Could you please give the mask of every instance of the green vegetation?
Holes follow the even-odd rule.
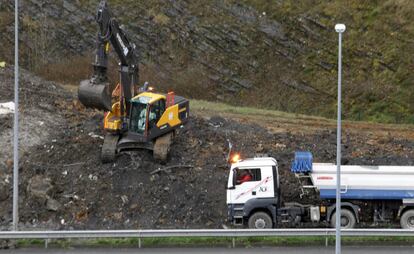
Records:
[[[336,53],[337,35],[333,29],[335,23],[344,22],[347,26],[347,30],[344,34],[343,45],[344,59],[344,89],[345,117],[354,120],[364,120],[389,123],[414,123],[414,61],[412,56],[414,52],[414,22],[414,2],[409,0],[393,1],[361,1],[357,0],[345,1],[297,1],[289,0],[276,3],[263,0],[243,0],[244,4],[252,6],[260,12],[266,12],[268,16],[282,23],[291,24],[288,28],[288,36],[305,38],[308,49],[296,59],[305,67],[297,73],[302,79],[320,90],[326,91],[335,98],[336,80]],[[319,108],[317,113],[332,118],[335,113],[335,100],[330,100],[331,107]],[[315,29],[317,35],[308,34],[304,26]],[[328,63],[327,67],[321,69],[320,62]]]
[[[192,99],[190,103],[191,103],[191,108],[195,110],[200,110],[200,111],[204,110],[216,112],[226,113],[230,113],[249,116],[261,116],[266,117],[279,118],[299,120],[317,120],[321,122],[330,122],[334,123],[333,120],[321,117],[305,115],[301,114],[290,113],[274,110],[264,109],[249,107],[231,106],[233,105],[217,102],[213,102],[201,100]]]
[[[316,246],[325,245],[327,239],[329,245],[335,245],[335,237],[324,237],[312,236],[310,237],[238,237],[234,238],[235,246],[240,247],[269,246],[307,246],[311,245]],[[232,247],[233,238],[229,237],[218,238],[216,237],[167,237],[163,238],[141,238],[141,247],[170,247],[168,246],[180,247],[221,246]],[[94,247],[99,246],[122,247],[139,247],[139,240],[136,238],[106,238],[102,239],[88,239],[84,240],[72,239],[49,240],[48,245],[61,248],[67,248],[71,246],[85,246]],[[344,245],[393,244],[399,245],[412,244],[412,237],[342,237],[342,242]],[[18,247],[41,246],[45,244],[44,240],[35,239],[33,240],[17,240]]]
[[[282,120],[285,122],[297,123],[299,121],[303,121],[305,126],[314,122],[320,125],[329,125],[336,126],[336,119],[332,119],[321,117],[301,114],[291,113],[274,110],[265,109],[249,107],[234,106],[229,104],[193,99],[189,100],[192,112],[203,111],[211,112],[215,114],[227,113],[237,115],[249,117],[251,119],[265,119],[271,121],[278,121]],[[373,130],[377,127],[394,129],[405,130],[413,130],[413,124],[375,124],[375,128],[371,121],[362,121],[344,120],[343,124],[372,124]]]
[[[414,32],[414,1],[406,0],[365,1],[355,0],[345,1],[341,0],[325,1],[314,0],[304,1],[287,0],[283,1],[253,0],[199,1],[173,2],[157,0],[140,1],[126,0],[109,0],[110,5],[120,22],[125,25],[134,42],[141,42],[142,64],[140,73],[142,82],[147,80],[164,90],[173,89],[179,94],[192,98],[213,101],[217,100],[235,105],[263,108],[301,114],[336,118],[337,36],[333,28],[336,23],[343,22],[348,26],[343,39],[343,88],[344,118],[350,120],[390,123],[414,123]],[[95,10],[96,1],[80,0],[73,3],[85,17],[79,17],[77,22],[71,22],[71,16],[57,19],[53,17],[23,13],[21,19],[22,38],[30,38],[21,44],[21,63],[30,70],[49,79],[76,84],[91,72],[90,62],[92,57],[84,57],[93,51],[92,43],[96,25],[85,16]],[[0,4],[0,31],[7,35],[14,20],[9,7]],[[0,59],[12,59],[12,35],[7,40],[0,38],[4,46],[0,51]],[[239,90],[235,81],[249,80],[252,87]],[[55,30],[64,30],[65,37],[53,37]],[[116,82],[117,72],[116,67],[111,72],[111,81]],[[79,53],[79,46],[86,50],[81,57],[72,53]],[[78,26],[82,27],[82,33],[71,31]],[[112,56],[112,65],[116,66],[117,60]],[[59,1],[56,9],[64,8]],[[76,42],[76,45],[68,45],[67,41]]]

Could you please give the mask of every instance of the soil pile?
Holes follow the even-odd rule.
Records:
[[[278,159],[283,201],[311,202],[318,197],[312,192],[300,199],[301,191],[297,180],[289,170],[295,150],[309,150],[313,152],[316,161],[335,162],[336,133],[334,129],[323,128],[315,132],[298,131],[275,132],[260,123],[252,123],[247,119],[233,119],[196,112],[186,126],[178,131],[169,161],[163,165],[153,161],[151,152],[145,151],[124,152],[115,163],[105,164],[100,163],[100,150],[104,133],[101,127],[103,113],[82,108],[75,96],[55,83],[46,81],[23,71],[21,79],[20,109],[21,113],[20,162],[20,214],[21,228],[76,229],[192,228],[221,228],[226,222],[225,185],[227,181],[227,140],[231,140],[235,147],[248,157],[263,153]],[[412,139],[394,138],[392,134],[379,136],[365,132],[352,134],[344,132],[344,163],[355,164],[387,164],[414,165],[414,143]],[[0,209],[0,222],[3,228],[9,228],[11,220],[12,163],[11,159],[12,117],[1,117],[1,134]],[[0,69],[1,102],[12,100],[12,69]]]

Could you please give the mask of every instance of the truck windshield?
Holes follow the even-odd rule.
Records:
[[[133,102],[132,104],[130,120],[130,130],[133,132],[140,133],[138,134],[143,134],[146,128],[147,108],[147,104],[142,103],[138,102]]]

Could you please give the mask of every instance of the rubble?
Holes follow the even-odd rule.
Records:
[[[50,198],[49,198],[46,203],[46,206],[47,210],[56,212],[57,211],[60,209],[61,209],[61,205],[57,200]]]
[[[103,136],[102,121],[103,114],[92,110],[70,107],[77,96],[64,90],[57,84],[46,81],[23,71],[21,82],[22,96],[26,100],[21,100],[22,126],[20,166],[21,192],[20,220],[23,228],[76,229],[199,228],[223,228],[227,218],[225,185],[227,181],[228,167],[226,159],[228,153],[227,140],[231,141],[234,150],[241,152],[243,157],[250,157],[260,153],[275,157],[278,161],[282,191],[282,199],[287,202],[300,201],[304,203],[319,198],[312,192],[300,199],[301,192],[297,180],[289,169],[295,150],[311,150],[317,162],[335,162],[336,141],[335,128],[324,125],[308,130],[304,121],[298,121],[297,125],[291,124],[288,131],[280,131],[284,123],[265,120],[249,120],[246,115],[241,119],[231,116],[194,112],[190,122],[177,133],[168,163],[164,165],[154,162],[150,151],[132,151],[121,153],[115,163],[105,164],[100,163],[100,148],[103,140],[88,134]],[[348,127],[344,129],[344,158],[351,164],[383,164],[414,165],[414,135],[409,130],[400,135],[400,130],[371,125],[379,129],[369,131],[358,129],[354,131]],[[10,227],[11,207],[11,169],[5,162],[11,159],[11,146],[6,143],[0,152],[0,226]],[[0,70],[0,89],[5,92],[0,95],[0,101],[8,101],[12,96],[12,87],[5,86],[12,78],[12,68]],[[9,139],[12,126],[2,124],[4,129],[0,132],[1,141]],[[272,131],[277,124],[278,130]]]
[[[4,182],[0,182],[0,202],[7,200],[9,196],[9,190],[8,190],[10,186],[6,183]]]
[[[51,183],[51,179],[46,177],[42,175],[36,175],[29,179],[27,187],[27,191],[28,195],[34,198],[45,201],[50,198],[49,197],[49,193],[50,194],[53,187]]]
[[[0,115],[14,114],[15,106],[14,102],[8,102],[4,103],[0,103]]]

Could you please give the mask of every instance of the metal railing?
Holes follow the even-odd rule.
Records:
[[[260,230],[256,229],[187,229],[183,230],[179,229],[155,230],[85,230],[55,231],[0,231],[0,239],[47,239],[70,238],[137,238],[160,237],[237,237],[260,236],[328,236],[335,235],[335,229],[315,228],[317,229],[264,229]],[[343,229],[341,233],[345,236],[414,236],[414,230],[404,229]]]
[[[46,247],[48,239],[101,238],[138,238],[139,242],[139,247],[141,247],[141,238],[185,237],[229,237],[233,238],[233,247],[235,244],[234,238],[239,237],[285,236],[320,236],[326,238],[326,243],[329,236],[335,236],[335,229],[321,228],[313,229],[265,229],[261,230],[251,229],[192,229],[180,230],[176,229],[160,230],[91,230],[51,231],[0,231],[0,239],[46,239]],[[392,229],[342,229],[342,236],[410,236],[414,237],[414,230]]]

